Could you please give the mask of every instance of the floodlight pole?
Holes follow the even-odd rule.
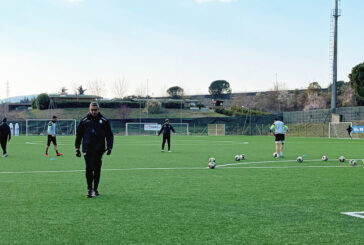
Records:
[[[334,35],[333,54],[333,62],[332,73],[333,71],[332,78],[332,92],[331,105],[331,109],[336,109],[337,105],[337,56],[338,36],[338,19],[340,15],[339,10],[339,0],[335,0],[335,9],[333,10],[334,24]]]

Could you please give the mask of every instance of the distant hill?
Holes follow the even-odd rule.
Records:
[[[11,97],[7,99],[2,99],[1,98],[0,103],[17,103],[26,98],[30,99],[30,100],[38,96],[38,94],[31,94],[33,95],[29,95],[21,96]]]

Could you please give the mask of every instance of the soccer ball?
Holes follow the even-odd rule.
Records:
[[[349,164],[352,166],[356,166],[357,165],[356,160],[352,159],[349,161]]]
[[[340,156],[339,158],[339,162],[345,162],[345,157],[344,156]]]
[[[322,157],[323,162],[324,161],[328,161],[328,157],[325,155],[323,156]]]
[[[235,158],[236,161],[240,161],[241,160],[240,155],[236,155]]]
[[[241,160],[245,160],[245,154],[241,154],[240,157]]]
[[[273,157],[275,158],[279,158],[279,154],[275,152],[274,154],[273,152]]]
[[[215,158],[209,158],[209,161],[208,166],[210,169],[214,169],[216,165]]]
[[[298,157],[297,158],[297,162],[302,163],[303,162],[303,158],[300,156]]]

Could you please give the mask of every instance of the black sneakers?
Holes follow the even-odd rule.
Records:
[[[88,192],[86,196],[88,197],[86,198],[92,198],[94,195],[93,190],[88,190]]]
[[[96,197],[100,195],[98,191],[96,190],[94,190],[94,196],[96,196]]]

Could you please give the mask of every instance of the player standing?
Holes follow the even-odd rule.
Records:
[[[281,121],[276,118],[275,117],[274,122],[270,128],[270,132],[271,132],[274,134],[275,138],[275,152],[281,157],[283,157],[284,146],[285,140],[285,135],[288,130],[288,127]],[[279,143],[281,143],[281,147],[279,149]]]
[[[165,123],[162,126],[158,134],[158,137],[163,131],[163,137],[162,148],[161,152],[164,152],[164,149],[166,141],[167,141],[168,145],[168,152],[171,152],[170,148],[171,146],[171,130],[174,134],[175,132],[175,131],[172,125],[169,124],[169,119],[165,119]]]
[[[350,124],[346,130],[348,131],[348,133],[350,138],[352,139],[352,133],[353,129]]]
[[[11,140],[11,133],[9,125],[7,125],[7,118],[4,118],[1,124],[0,125],[0,137],[1,145],[3,152],[3,157],[7,157],[8,155],[6,150],[7,142]]]
[[[81,157],[80,145],[82,141],[82,151],[84,156],[86,168],[86,176],[88,192],[86,197],[91,198],[95,196],[99,196],[98,188],[100,179],[102,162],[102,157],[105,152],[105,149],[107,150],[107,155],[110,155],[113,147],[113,134],[110,126],[110,122],[99,112],[99,106],[97,102],[92,102],[89,107],[89,113],[81,121],[78,126],[75,143],[76,156]],[[105,148],[105,140],[107,144]]]
[[[56,139],[56,127],[57,117],[55,116],[53,116],[51,121],[48,123],[47,134],[47,140],[46,151],[45,156],[49,156],[48,154],[48,150],[51,143],[52,142],[54,146],[55,151],[57,156],[62,156],[63,154],[58,152],[57,144]]]

